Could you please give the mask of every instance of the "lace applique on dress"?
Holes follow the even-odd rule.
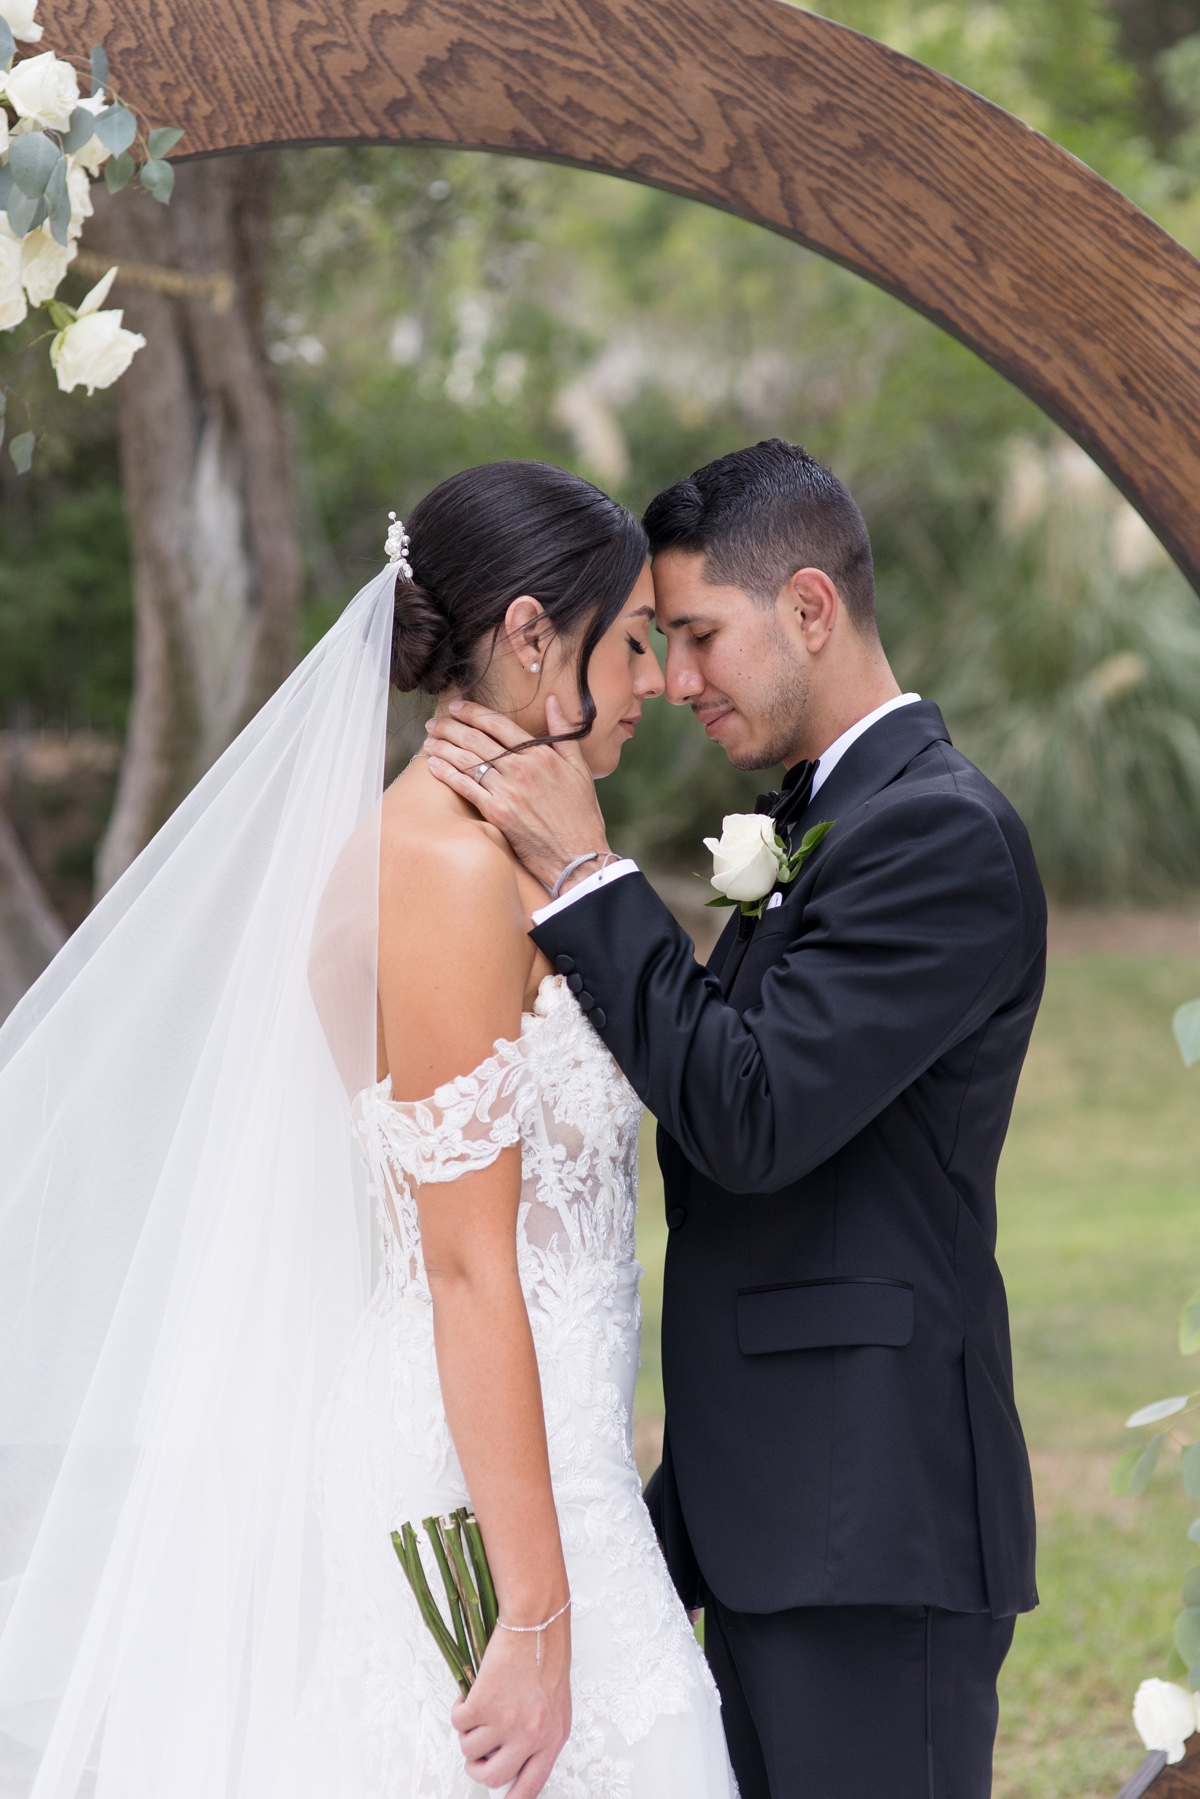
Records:
[[[448,1713],[455,1693],[394,1561],[388,1532],[402,1521],[452,1509],[467,1498],[438,1386],[429,1295],[414,1190],[483,1168],[519,1141],[522,1166],[517,1258],[540,1370],[553,1484],[573,1598],[572,1734],[546,1786],[547,1799],[730,1799],[734,1793],[712,1680],[666,1571],[641,1496],[632,1453],[631,1416],[640,1326],[634,1229],[639,1101],[559,976],[546,978],[516,1040],[498,1042],[489,1059],[420,1102],[396,1102],[387,1080],[358,1096],[354,1120],[367,1157],[385,1247],[379,1283],[326,1412],[319,1450],[328,1593],[326,1623],[306,1707],[306,1744],[297,1799],[468,1799],[480,1790],[467,1781]]]

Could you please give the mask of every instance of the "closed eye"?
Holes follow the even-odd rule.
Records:
[[[628,636],[627,640],[630,648],[633,652],[640,656],[646,654],[647,646],[632,636]]]

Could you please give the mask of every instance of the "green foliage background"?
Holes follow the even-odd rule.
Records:
[[[288,152],[276,235],[269,343],[289,405],[309,577],[306,631],[312,641],[379,560],[386,520],[454,468],[500,456],[545,457],[581,469],[640,510],[658,488],[716,454],[769,434],[801,440],[848,481],[866,512],[876,545],[883,636],[902,679],[942,702],[957,740],[1001,783],[1029,821],[1048,885],[1073,898],[1156,897],[1200,883],[1200,612],[1191,593],[1124,504],[1027,400],[955,341],[859,279],[753,226],[659,192],[575,171],[478,155],[371,148]],[[1189,0],[841,0],[823,11],[937,66],[1046,131],[1123,189],[1192,248],[1200,248],[1200,3]],[[120,514],[111,398],[68,408],[39,397],[58,448],[22,483],[6,468],[0,493],[0,713],[120,726],[129,690],[128,565]],[[758,784],[733,773],[686,716],[659,705],[604,794],[616,840],[659,865],[692,866],[698,837]]]

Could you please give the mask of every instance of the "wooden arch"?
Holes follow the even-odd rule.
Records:
[[[249,147],[358,142],[466,147],[543,158],[645,182],[741,215],[848,266],[946,328],[1018,386],[1085,448],[1148,521],[1195,587],[1200,588],[1200,264],[1126,199],[1065,151],[1000,108],[880,43],[777,0],[65,0],[54,11],[46,40],[61,50],[103,40],[124,87],[155,118],[184,124],[189,156]]]

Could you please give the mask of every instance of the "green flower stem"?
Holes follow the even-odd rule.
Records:
[[[446,1628],[427,1584],[412,1525],[405,1523],[400,1533],[391,1532],[393,1545],[423,1618],[459,1687],[462,1696],[466,1697],[471,1687],[473,1675],[459,1659],[457,1645]]]
[[[480,1606],[463,1544],[462,1527],[466,1515],[465,1510],[459,1510],[447,1522],[451,1527],[447,1535],[447,1543],[473,1649],[476,1666],[481,1663],[487,1643]]]
[[[458,1594],[448,1559],[441,1521],[434,1517],[423,1520],[423,1526],[429,1538],[446,1594],[453,1630],[464,1666],[469,1665],[477,1673],[477,1665],[471,1653]]]
[[[464,1519],[464,1528],[479,1591],[485,1631],[489,1641],[495,1630],[498,1617],[498,1603],[480,1528],[474,1514],[467,1514]]]

